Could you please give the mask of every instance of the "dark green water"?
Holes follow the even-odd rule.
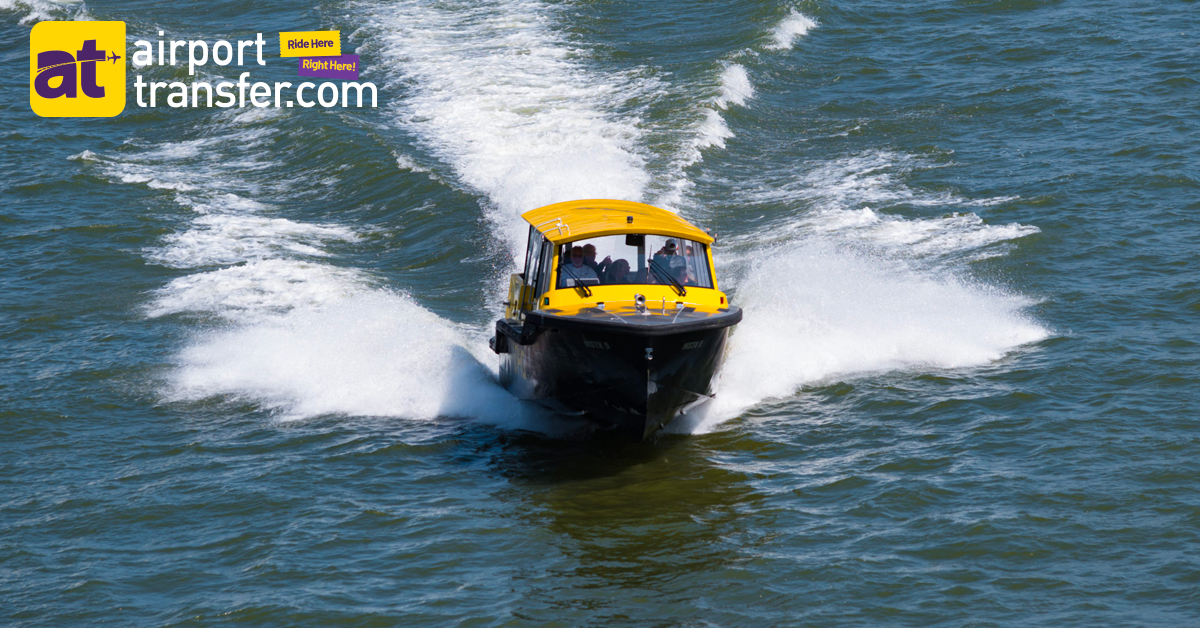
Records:
[[[1191,626],[1200,624],[1200,277],[1199,4],[1143,1],[735,2],[396,2],[1,2],[0,169],[0,625],[313,626]],[[549,202],[599,196],[661,203],[716,231],[722,285],[744,309],[714,404],[650,443],[622,446],[588,436],[579,425],[517,402],[497,385],[486,339],[522,239],[518,213]],[[36,118],[27,105],[28,29],[39,19],[125,20],[131,39],[249,39],[257,32],[338,29],[381,92],[379,109],[137,109],[102,120]],[[274,57],[254,80],[295,80],[295,62]],[[146,80],[189,80],[185,68],[149,67]]]

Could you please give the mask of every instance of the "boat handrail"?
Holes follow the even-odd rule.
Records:
[[[566,229],[566,235],[570,237],[570,227],[559,217],[534,226],[539,232],[543,232],[541,228],[546,225],[554,224],[554,228],[557,230],[559,235],[563,236],[563,230]]]

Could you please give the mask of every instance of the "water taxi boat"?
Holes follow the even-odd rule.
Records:
[[[732,306],[718,287],[711,255],[712,236],[671,212],[641,203],[603,199],[563,202],[531,210],[522,216],[530,225],[524,272],[512,274],[504,318],[498,321],[490,346],[500,357],[500,382],[518,398],[536,400],[559,412],[583,415],[604,429],[638,440],[651,436],[678,415],[711,399],[713,381],[722,363],[728,331],[742,319],[742,309]]]

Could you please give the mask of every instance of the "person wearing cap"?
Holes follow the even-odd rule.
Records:
[[[674,256],[678,254],[676,241],[673,239],[668,239],[663,247],[656,252],[655,257],[663,255],[670,256]]]
[[[677,245],[674,239],[668,239],[665,243],[654,255],[651,262],[666,271],[669,261],[673,258],[678,255],[678,250]]]

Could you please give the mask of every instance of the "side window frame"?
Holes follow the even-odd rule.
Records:
[[[525,265],[523,275],[526,285],[533,285],[537,280],[538,263],[540,260],[540,250],[543,239],[535,227],[531,226],[527,246]]]
[[[521,276],[523,285],[519,301],[520,305],[518,309],[523,312],[535,308],[538,296],[535,292],[535,288],[539,266],[541,249],[544,239],[539,231],[531,225],[526,254],[525,268]]]
[[[543,238],[541,245],[541,251],[540,272],[536,284],[536,299],[540,299],[542,295],[549,291],[554,273],[554,263],[556,247],[552,245],[549,241]],[[539,305],[535,302],[535,308]]]
[[[693,242],[689,241],[691,246],[699,248],[699,252],[694,252],[689,260],[690,270],[697,282],[697,287],[715,289],[715,275],[712,271],[710,251],[708,245],[700,242]],[[703,270],[704,278],[708,280],[703,283],[699,282],[701,268]]]

